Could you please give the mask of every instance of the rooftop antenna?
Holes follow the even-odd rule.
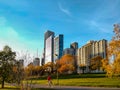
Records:
[[[37,49],[37,58],[38,56],[38,47]]]

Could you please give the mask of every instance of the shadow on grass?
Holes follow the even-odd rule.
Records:
[[[67,79],[80,78],[101,78],[106,77],[105,73],[97,73],[99,74],[95,73],[91,73],[87,74],[68,74],[70,75],[66,74],[59,74],[59,79]],[[42,76],[40,77],[36,78],[32,78],[30,79],[37,80],[46,80],[47,78],[47,76]],[[52,77],[52,79],[56,79],[57,76],[55,75],[57,74],[53,74]]]
[[[3,88],[0,88],[0,90],[20,90],[20,88],[14,88],[7,87]]]

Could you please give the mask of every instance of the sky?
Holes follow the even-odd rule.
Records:
[[[26,53],[32,54],[33,56],[37,56],[37,52],[38,50],[38,55],[41,55],[43,51],[44,41],[44,33],[48,30],[55,32],[56,36],[59,34],[63,34],[64,36],[64,48],[68,48],[72,42],[78,42],[80,47],[86,44],[87,41],[92,40],[98,40],[105,39],[109,41],[112,38],[113,34],[113,24],[118,23],[120,23],[120,0],[0,0],[0,50],[2,50],[5,45],[8,45],[21,56]]]

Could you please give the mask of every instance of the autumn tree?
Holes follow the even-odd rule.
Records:
[[[41,76],[43,73],[44,68],[41,66],[34,66],[34,75],[37,76]]]
[[[86,67],[86,65],[82,64],[79,65],[79,66],[82,71],[83,75],[84,74]]]
[[[12,51],[10,47],[9,46],[5,46],[1,52],[0,50],[0,73],[1,81],[2,85],[1,83],[3,89],[4,87],[4,82],[9,80],[7,79],[10,79],[10,76],[12,72],[13,64],[15,63],[15,59],[16,53]]]
[[[45,71],[49,73],[53,73],[55,65],[53,62],[49,62],[45,64],[44,63],[44,67],[43,65]]]
[[[64,55],[60,60],[59,63],[59,67],[58,71],[61,73],[66,73],[73,72],[75,69],[75,65],[74,67],[75,63],[75,59],[74,56],[67,54],[68,55]]]
[[[120,25],[119,24],[115,24],[114,27],[114,37],[113,35],[111,42],[110,40],[109,46],[107,50],[108,50],[108,59],[111,59],[113,56],[113,62],[111,63],[110,64],[109,60],[104,61],[106,60],[104,60],[102,61],[104,66],[105,71],[107,72],[107,76],[111,77],[114,76],[119,76],[120,74]]]
[[[24,69],[20,62],[18,61],[17,60],[13,66],[13,70],[12,77],[14,78],[14,82],[16,82],[19,86],[21,82],[24,78],[24,73],[25,75],[24,70]]]
[[[26,67],[25,68],[25,76],[28,78],[33,75],[34,67],[32,63],[31,63]]]
[[[102,57],[101,56],[97,56],[93,58],[92,58],[90,62],[90,69],[92,70],[96,70],[100,71],[100,69],[102,66]]]

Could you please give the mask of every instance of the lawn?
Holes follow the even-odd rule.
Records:
[[[106,74],[82,74],[80,75],[59,75],[59,85],[62,86],[83,86],[98,87],[119,87],[120,89],[120,77],[118,78],[116,77],[112,78],[108,78],[104,75]],[[44,77],[34,78],[32,79],[32,83],[34,84],[47,85],[47,79],[46,81],[47,76],[42,76]],[[5,88],[3,89],[0,88],[0,90],[19,90],[19,88],[12,86],[5,85]],[[57,82],[56,75],[52,75],[52,80],[55,86],[56,84],[57,86]],[[40,89],[43,90],[54,90],[52,89]],[[31,89],[34,90],[40,90],[38,89]]]
[[[60,75],[59,78],[59,85],[62,86],[87,86],[102,87],[120,87],[120,78],[115,77],[113,78],[109,78],[105,77],[105,74],[84,74],[80,75]],[[45,77],[43,77],[36,80],[31,81],[35,84],[47,85],[47,81]],[[52,78],[53,76],[53,82],[56,86],[57,83],[57,80],[55,76],[53,74]]]
[[[0,90],[20,90],[20,88],[18,87],[5,85],[4,89],[0,87]],[[0,85],[1,87],[1,83]]]

